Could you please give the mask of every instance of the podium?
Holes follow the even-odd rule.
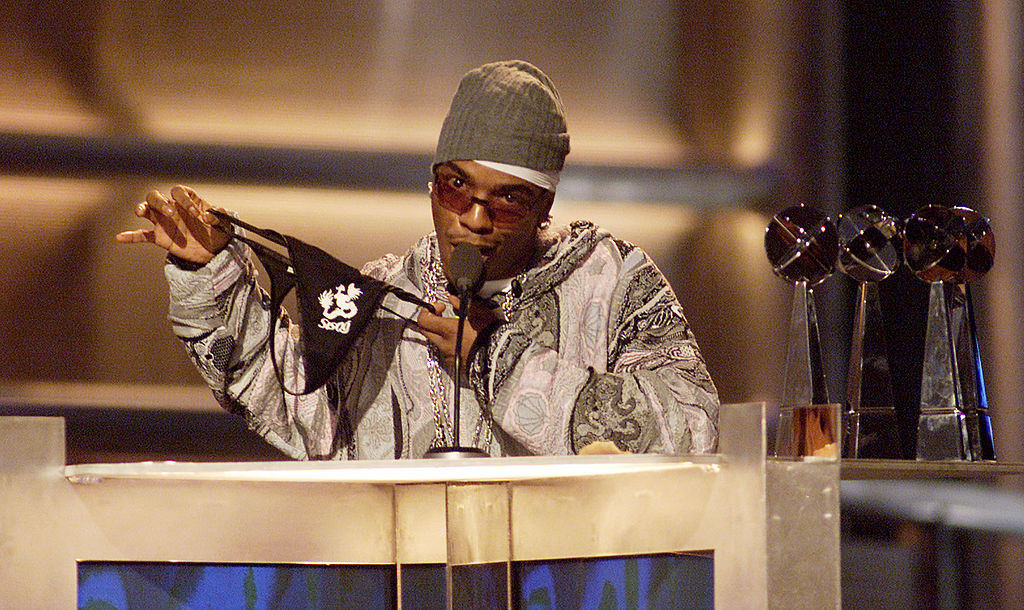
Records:
[[[718,608],[839,607],[839,460],[832,459],[767,460],[764,405],[722,405],[720,452],[710,456],[678,457],[635,455],[500,458],[456,461],[213,463],[148,462],[65,466],[63,419],[43,417],[0,417],[0,588],[3,607],[68,608],[84,603],[79,590],[96,570],[143,566],[146,571],[194,566],[242,570],[247,593],[258,590],[263,567],[295,572],[311,583],[309,571],[334,566],[350,568],[377,588],[348,587],[348,592],[391,607],[522,607],[531,601],[526,587],[537,586],[537,573],[562,586],[591,561],[625,561],[628,581],[621,600],[637,593],[628,587],[653,580],[635,574],[635,566],[684,564],[711,575],[706,603]],[[552,595],[580,596],[580,592],[541,591],[550,603]],[[432,591],[441,599],[425,600],[422,591]],[[441,578],[439,588],[422,585]],[[370,607],[350,598],[353,607]]]

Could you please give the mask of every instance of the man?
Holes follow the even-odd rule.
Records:
[[[422,457],[431,447],[472,446],[492,455],[571,454],[603,448],[628,452],[695,453],[714,451],[717,439],[718,396],[674,293],[645,252],[586,222],[577,222],[557,232],[549,229],[549,213],[569,143],[561,100],[547,76],[529,63],[513,61],[483,65],[463,77],[444,123],[435,154],[430,195],[435,233],[423,238],[401,257],[390,255],[366,265],[363,272],[435,303],[433,312],[390,297],[366,327],[325,388],[301,397],[282,391],[266,340],[272,323],[265,295],[256,285],[248,251],[196,193],[184,187],[172,188],[169,199],[153,191],[135,212],[154,228],[119,234],[120,242],[154,242],[171,253],[165,269],[171,292],[170,320],[200,371],[225,409],[244,415],[250,427],[288,455],[298,459]],[[447,292],[451,252],[460,242],[478,246],[484,258],[484,284],[471,306],[460,355],[468,364],[458,434],[450,428],[458,300]],[[283,323],[275,338],[278,364],[288,388],[302,388],[303,364],[297,355],[299,335]]]

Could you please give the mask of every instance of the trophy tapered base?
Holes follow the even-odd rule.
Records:
[[[972,451],[972,461],[996,461],[991,419],[986,409],[978,409],[974,413],[969,412],[965,414]]]
[[[971,456],[968,450],[968,443],[967,422],[963,413],[959,412],[947,412],[945,413],[923,413],[919,416],[918,425],[916,456],[918,460],[972,460]]]
[[[826,457],[835,458],[839,457],[839,447],[841,440],[839,433],[840,406],[834,403],[780,408],[773,457]]]

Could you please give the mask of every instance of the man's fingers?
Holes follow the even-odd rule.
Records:
[[[170,192],[171,198],[185,218],[192,217],[208,224],[216,224],[207,221],[202,216],[208,206],[190,189],[180,185],[171,188]]]
[[[422,324],[417,330],[426,338],[432,343],[439,346],[439,343],[443,342],[443,337],[437,333],[424,328],[423,329]]]
[[[445,304],[441,301],[438,301],[430,303],[431,309],[427,309],[425,308],[421,310],[421,315],[426,314],[438,319],[438,320],[443,319],[442,316],[444,312],[445,308]]]
[[[115,238],[118,242],[125,243],[142,243],[144,242],[155,243],[155,232],[152,230],[134,230],[132,231],[125,231],[117,234]]]
[[[471,300],[467,314],[468,321],[473,328],[478,331],[488,326],[497,320],[497,316],[490,310],[483,306],[476,300]],[[460,306],[460,301],[457,296],[449,295],[448,300],[457,312]]]
[[[444,318],[425,308],[420,311],[417,320],[419,331],[426,337],[428,341],[436,346],[445,354],[453,353],[457,321],[452,318]],[[431,303],[435,310],[441,311],[443,303]]]
[[[153,190],[147,194],[145,203],[148,211],[147,218],[157,226],[158,224],[171,241],[180,246],[184,246],[185,236],[177,225],[180,217],[175,203],[165,198],[159,191]]]
[[[171,188],[169,192],[171,196],[171,198],[180,203],[186,205],[191,202],[190,192],[182,185],[176,185]]]
[[[202,212],[196,203],[182,187],[176,186],[171,189],[171,198],[180,215],[181,219],[188,231],[197,239],[204,244],[208,244],[208,237],[211,232],[211,223],[209,223],[201,216]]]
[[[199,212],[201,219],[206,223],[222,231],[228,231],[228,224],[223,220],[209,211],[208,208]]]
[[[432,344],[441,350],[442,354],[446,354],[453,351],[454,341],[445,334],[434,331],[427,327],[421,322],[417,330]]]
[[[231,234],[231,223],[214,214],[209,210],[215,209],[218,211],[226,214],[225,208],[213,208],[204,202],[200,202],[202,207],[197,208],[199,211],[199,218],[205,223],[222,233]]]
[[[445,319],[426,309],[422,309],[417,318],[417,321],[421,330],[440,336],[449,334],[445,332],[448,328],[448,324]]]
[[[185,191],[180,187],[175,186],[170,191],[170,201],[174,203],[179,210],[189,210],[189,208],[193,207],[193,203],[190,199]]]
[[[197,262],[206,262],[214,254],[222,249],[230,234],[218,224],[227,225],[218,221],[210,222],[202,217],[207,207],[188,187],[174,186],[168,197],[156,190],[148,192],[144,200],[134,208],[135,215],[152,223],[153,227],[145,231],[125,231],[115,236],[118,241],[124,243],[151,242],[183,258]]]
[[[194,190],[187,186],[183,185],[177,185],[171,189],[172,195],[177,191],[179,191],[184,194],[185,197],[194,202],[198,202],[205,203]]]
[[[194,211],[195,206],[193,202],[182,188],[178,187],[171,188],[168,204],[172,211],[173,217],[186,225],[189,231],[195,233],[197,215]]]
[[[146,218],[158,226],[172,243],[183,248],[187,243],[187,238],[178,225],[180,217],[176,210],[177,204],[169,201],[158,191],[154,190],[147,194],[145,203],[147,208]]]
[[[173,200],[179,204],[183,209],[187,210],[196,217],[201,218],[202,213],[209,207],[192,189],[182,185],[176,185],[170,189],[170,194]]]
[[[159,191],[153,190],[146,194],[146,202],[150,212],[158,216],[160,215],[173,217],[175,214],[174,207]]]
[[[175,185],[170,191],[172,198],[194,218],[211,227],[227,234],[230,229],[229,224],[209,211],[213,208],[192,189],[183,185]],[[223,208],[216,208],[223,212]]]

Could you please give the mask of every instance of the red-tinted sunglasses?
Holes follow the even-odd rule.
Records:
[[[513,185],[501,187],[485,198],[473,197],[471,184],[467,178],[445,168],[439,168],[436,172],[431,192],[441,206],[459,215],[469,211],[474,204],[478,203],[486,207],[492,223],[496,225],[508,226],[517,224],[532,212],[537,202],[543,194],[538,196],[521,187]]]

